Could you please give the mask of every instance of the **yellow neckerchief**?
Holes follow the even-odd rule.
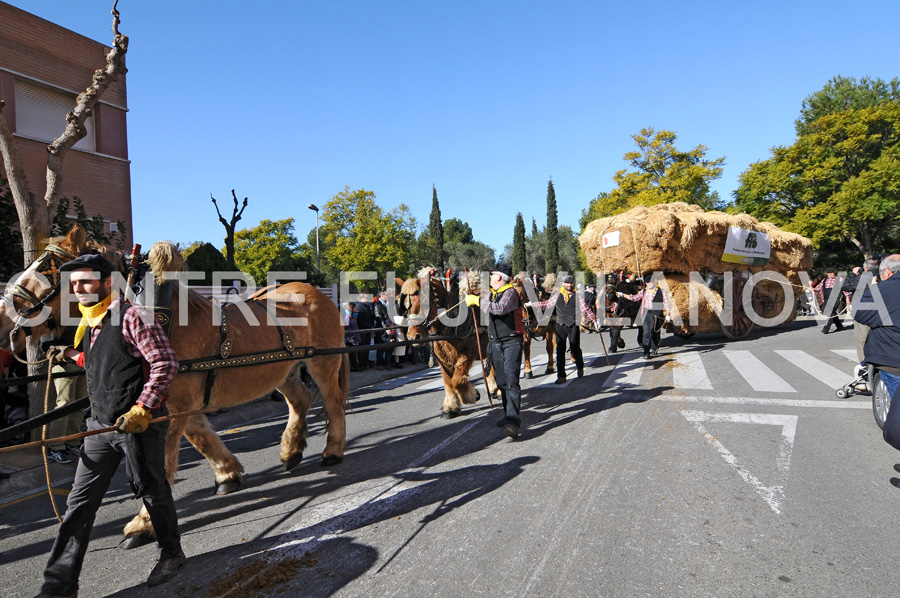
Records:
[[[118,292],[112,292],[106,298],[92,306],[87,307],[79,304],[78,307],[82,317],[75,334],[73,347],[78,347],[83,339],[88,326],[95,327],[103,320],[112,301],[118,297]]]
[[[507,284],[495,290],[491,288],[491,301],[495,300],[496,297],[500,295],[508,289],[513,288],[513,286],[511,283],[507,283]]]
[[[563,297],[565,302],[568,302],[569,298],[574,294],[569,292],[564,288],[566,287],[560,287],[560,292]]]

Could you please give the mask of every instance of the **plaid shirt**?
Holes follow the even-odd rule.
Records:
[[[631,295],[622,293],[623,297],[631,301],[641,301],[641,308],[640,313],[644,313],[653,308],[653,299],[657,290],[663,290],[659,287],[653,287],[649,289],[651,293],[646,293],[647,288],[640,290],[637,294]],[[670,311],[670,303],[668,295],[665,291],[662,291],[663,302],[665,311]]]
[[[582,297],[580,293],[576,292],[571,294],[565,293],[569,296],[563,299],[567,304],[569,300],[577,300],[583,314],[585,318],[592,322],[596,322],[596,317]],[[564,289],[560,289],[558,293],[554,294],[550,299],[543,301],[532,304],[542,310],[549,308],[555,307],[559,298],[563,295]]]
[[[179,364],[176,355],[163,330],[149,312],[141,306],[133,306],[122,316],[122,330],[125,348],[133,357],[143,359],[149,366],[149,374],[137,403],[151,411],[159,408],[166,398],[168,388],[178,369]],[[109,310],[124,310],[124,302],[123,298],[118,298],[110,305],[104,323],[109,316]],[[102,325],[91,329],[91,342],[95,342]],[[84,368],[84,353],[80,353],[76,360],[77,364]],[[142,319],[142,314],[152,323],[148,324]]]

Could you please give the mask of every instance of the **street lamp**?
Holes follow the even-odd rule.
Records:
[[[319,208],[313,203],[308,204],[308,208],[316,213],[316,246],[317,266],[317,270],[321,272],[321,268],[319,248]]]

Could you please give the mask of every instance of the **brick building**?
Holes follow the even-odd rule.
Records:
[[[76,96],[91,83],[94,70],[105,67],[105,57],[109,47],[0,1],[0,97],[5,103],[3,115],[15,136],[20,157],[30,191],[37,197],[43,196],[46,186],[47,144],[64,131],[66,113],[74,109]],[[89,215],[100,214],[115,228],[115,221],[126,222],[129,244],[132,230],[130,163],[128,156],[126,120],[127,106],[125,77],[121,77],[105,91],[87,124],[88,134],[66,154],[64,162],[62,196],[81,198]]]

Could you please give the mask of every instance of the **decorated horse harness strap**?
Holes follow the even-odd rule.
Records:
[[[14,331],[15,332],[24,324],[24,320],[43,309],[47,303],[57,296],[60,292],[60,274],[59,267],[66,262],[75,259],[73,255],[56,245],[50,244],[45,249],[37,261],[36,272],[45,277],[52,287],[51,292],[41,300],[33,293],[23,286],[15,283],[8,285],[5,293],[11,300],[16,297],[28,302],[32,305],[18,312],[18,317]],[[51,314],[48,320],[48,326],[56,329],[56,323]],[[27,337],[31,335],[31,327],[26,327],[24,332]]]
[[[190,371],[207,371],[207,376],[204,393],[204,409],[209,405],[217,369],[227,367],[234,367],[258,364],[274,361],[280,361],[291,358],[312,356],[313,349],[305,347],[295,351],[293,337],[289,332],[285,332],[276,319],[275,324],[284,347],[284,351],[276,351],[242,355],[232,358],[233,342],[228,336],[230,326],[229,321],[228,308],[233,304],[222,304],[214,300],[214,305],[219,305],[220,323],[219,327],[220,337],[220,342],[218,358],[185,361],[181,362],[179,372]],[[261,305],[267,314],[271,314],[265,304],[252,298],[247,301]]]

